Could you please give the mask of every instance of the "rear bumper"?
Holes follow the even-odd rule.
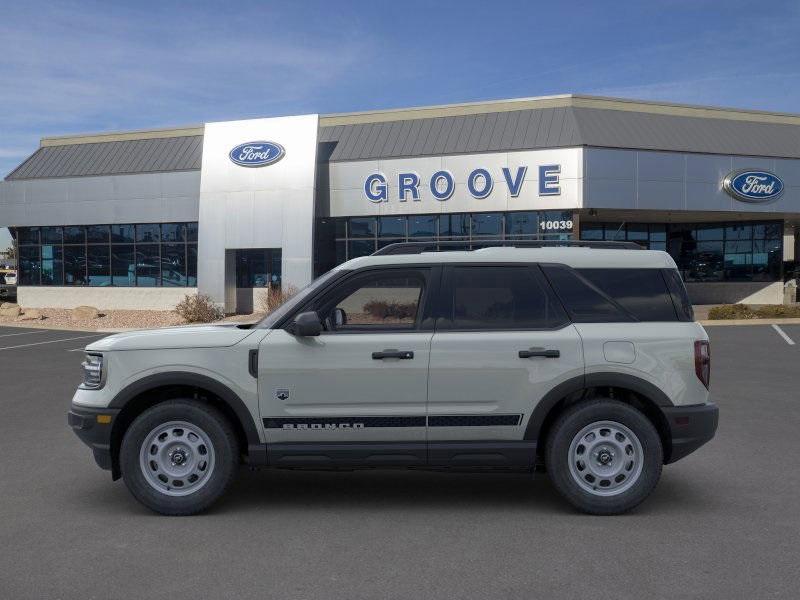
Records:
[[[693,452],[713,438],[717,430],[719,414],[718,408],[714,403],[709,404],[671,407],[664,407],[663,411],[668,423],[671,439],[671,450],[665,464],[673,463]]]
[[[96,463],[103,469],[112,470],[111,443],[111,434],[114,421],[119,413],[117,409],[77,407],[73,404],[67,415],[68,424],[82,441],[92,449]],[[99,416],[105,417],[98,420]]]

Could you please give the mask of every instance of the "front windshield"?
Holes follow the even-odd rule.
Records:
[[[300,305],[311,295],[330,281],[339,271],[335,270],[331,270],[316,279],[283,304],[267,315],[258,323],[257,327],[262,328],[271,328],[278,322]]]

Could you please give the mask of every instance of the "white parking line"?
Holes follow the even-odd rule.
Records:
[[[18,345],[6,347],[0,347],[0,351],[5,350],[34,346],[38,345],[55,343],[69,341],[74,340],[91,338],[98,337],[103,337],[105,336],[94,334],[96,335],[91,335],[68,338],[64,338],[56,340],[51,340]]]
[[[40,330],[38,331],[30,331],[18,333],[6,334],[0,334],[0,337],[7,337],[25,335],[33,334],[44,333],[49,330]]]
[[[772,328],[785,340],[788,345],[795,345],[795,342],[776,324],[772,324]]]

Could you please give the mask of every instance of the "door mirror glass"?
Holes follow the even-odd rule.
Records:
[[[318,314],[314,311],[299,313],[294,321],[292,328],[292,332],[295,336],[302,337],[319,336],[322,330],[322,325]]]
[[[344,309],[338,307],[333,310],[333,324],[335,329],[339,329],[347,324],[347,315]]]

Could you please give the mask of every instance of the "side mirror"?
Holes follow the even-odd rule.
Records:
[[[333,322],[334,328],[338,329],[342,327],[347,324],[347,317],[346,313],[343,309],[339,308],[335,308],[333,312]]]
[[[322,330],[322,325],[318,314],[314,311],[299,313],[293,322],[292,332],[295,336],[304,337],[319,336]]]

